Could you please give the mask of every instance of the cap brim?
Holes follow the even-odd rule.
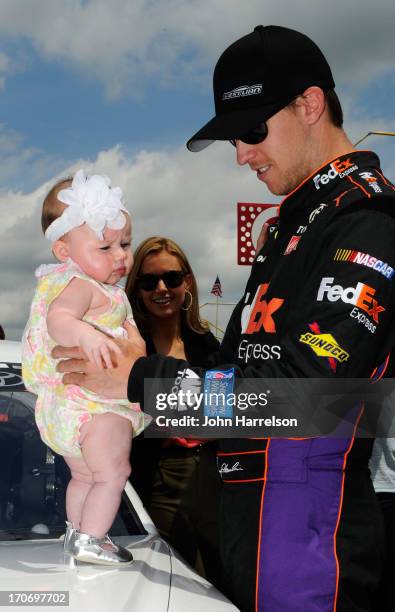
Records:
[[[260,123],[268,119],[284,107],[288,103],[277,103],[275,104],[235,111],[220,115],[214,117],[193,136],[189,139],[186,146],[191,152],[199,152],[211,144],[216,140],[230,140],[239,138],[255,127]]]

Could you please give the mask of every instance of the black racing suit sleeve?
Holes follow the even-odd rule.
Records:
[[[390,271],[395,269],[395,220],[378,201],[374,209],[363,206],[353,206],[333,219],[316,238],[304,262],[297,283],[297,291],[293,291],[292,303],[286,323],[280,333],[281,359],[242,365],[233,363],[240,334],[240,304],[235,308],[216,362],[222,370],[234,367],[237,378],[261,378],[368,378],[393,347],[395,336],[394,316],[395,312],[394,275]],[[185,361],[157,355],[137,361],[130,374],[128,392],[130,400],[143,402],[143,378],[176,378],[178,371],[189,367]],[[338,353],[334,357],[328,352],[314,350],[314,341],[317,336],[338,347]],[[203,377],[204,371],[193,367],[194,372]]]
[[[142,357],[136,361],[130,373],[128,381],[128,399],[132,402],[139,402],[144,408],[144,380],[157,378],[168,379],[175,379],[178,373],[190,369],[203,378],[206,370],[202,368],[190,365],[187,361],[171,357],[167,357],[160,354],[155,354],[148,357]],[[221,366],[226,363],[231,363],[237,347],[239,332],[239,327],[240,315],[242,307],[242,299],[234,309],[229,322],[223,339],[219,348],[211,352],[207,359],[211,369]]]

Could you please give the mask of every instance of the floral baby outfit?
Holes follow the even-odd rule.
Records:
[[[109,304],[106,312],[94,315],[84,316],[83,320],[103,332],[116,338],[127,338],[127,333],[122,324],[126,321],[135,325],[130,306],[125,293],[121,288],[97,282],[82,272],[76,263],[69,259],[66,263],[39,266],[35,273],[38,282],[31,307],[30,316],[22,338],[22,374],[26,388],[38,396],[35,412],[36,422],[44,442],[56,452],[64,456],[82,456],[79,443],[80,427],[95,415],[112,412],[124,417],[133,423],[133,435],[138,435],[150,421],[150,417],[145,416],[138,404],[132,404],[126,400],[105,399],[75,385],[62,385],[62,374],[56,371],[57,361],[51,357],[51,352],[56,343],[49,335],[46,322],[49,307],[55,298],[60,295],[73,278],[77,277],[92,283],[107,295]]]

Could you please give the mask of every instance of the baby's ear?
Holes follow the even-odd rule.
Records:
[[[56,258],[61,262],[62,262],[66,261],[69,257],[69,247],[67,243],[60,239],[54,242],[52,246],[52,251]]]

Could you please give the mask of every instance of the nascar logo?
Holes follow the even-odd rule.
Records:
[[[348,249],[337,249],[333,259],[336,261],[347,261],[366,266],[379,272],[388,279],[391,279],[394,273],[394,269],[389,264],[378,259],[366,253]]]
[[[300,336],[299,341],[306,344],[320,357],[331,357],[342,363],[349,359],[349,353],[343,350],[331,334],[319,334],[305,333]]]

